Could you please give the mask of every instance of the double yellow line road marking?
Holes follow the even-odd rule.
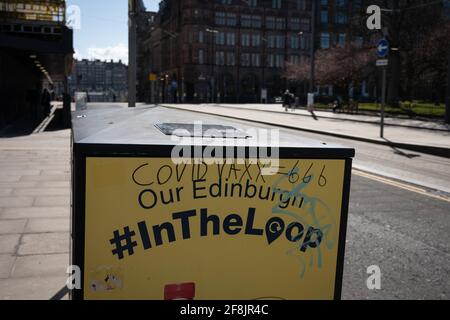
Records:
[[[399,188],[426,196],[436,199],[448,202],[450,203],[450,196],[442,195],[434,193],[430,190],[423,187],[417,186],[412,185],[407,183],[384,177],[363,171],[353,168],[352,172],[356,175],[362,177],[379,182]]]

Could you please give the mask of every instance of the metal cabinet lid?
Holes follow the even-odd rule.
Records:
[[[249,147],[270,146],[270,130],[279,130],[279,148],[305,149],[311,157],[318,156],[324,156],[336,158],[347,158],[354,157],[354,149],[338,145],[329,144],[325,141],[315,140],[303,137],[301,131],[282,129],[277,127],[264,125],[248,121],[230,120],[217,116],[207,115],[189,111],[169,109],[162,107],[145,105],[134,108],[126,108],[112,105],[111,107],[91,107],[83,111],[72,112],[73,143],[78,146],[89,145],[114,145],[122,147],[133,146],[145,146],[160,145],[167,146],[176,145],[180,138],[190,138],[193,145],[213,144],[220,146],[224,146],[229,143],[228,139],[238,140],[242,144]],[[262,131],[269,135],[269,139],[264,142],[257,138]],[[201,131],[195,132],[195,126],[201,126]]]

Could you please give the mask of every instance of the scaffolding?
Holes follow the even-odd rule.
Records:
[[[65,15],[66,7],[66,0],[0,0],[0,21],[13,20],[38,21],[41,22],[50,22],[60,24],[65,24],[66,14]]]

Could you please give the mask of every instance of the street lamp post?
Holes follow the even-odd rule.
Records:
[[[210,57],[211,61],[211,102],[214,103],[215,101],[215,83],[214,66],[215,62],[214,51],[214,46],[215,38],[214,36],[220,31],[213,29],[207,28],[206,31],[207,32],[211,34],[210,40],[211,42],[211,53]]]
[[[309,92],[312,93],[314,92],[315,72],[315,41],[316,23],[316,19],[317,5],[316,0],[312,0],[311,17],[311,29],[310,50],[310,75]]]
[[[446,102],[445,122],[445,123],[450,124],[450,51],[449,49],[448,62],[448,66],[447,83]]]
[[[129,0],[129,55],[128,78],[128,105],[131,109],[136,106],[136,74],[137,76],[136,68],[137,63],[136,59],[137,51],[137,34],[136,17],[136,13],[137,5],[136,0]]]

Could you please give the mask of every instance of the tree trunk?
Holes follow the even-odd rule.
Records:
[[[395,107],[399,106],[399,95],[400,83],[401,61],[400,52],[397,50],[391,50],[389,62],[390,66],[390,77],[388,86],[387,101],[388,104]],[[390,37],[390,44],[391,48],[399,48],[400,36],[400,19],[398,11],[399,7],[398,1],[392,1],[392,9],[394,10],[392,13],[391,27],[389,31]]]

